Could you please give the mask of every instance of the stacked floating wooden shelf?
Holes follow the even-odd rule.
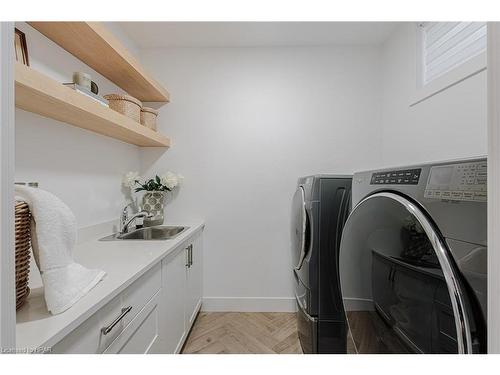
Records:
[[[137,99],[148,102],[169,102],[169,94],[162,86],[147,74],[141,65],[129,52],[102,24],[95,22],[27,22],[33,27],[50,39],[111,81]]]
[[[129,143],[146,147],[170,147],[169,138],[144,126],[125,116],[108,108],[41,73],[16,62],[15,73],[15,94],[17,107],[32,112]],[[102,26],[96,23],[76,22],[32,22],[30,24],[51,39],[133,96],[142,101],[167,103],[170,95],[164,88],[146,74],[141,66],[115,38]]]
[[[146,127],[119,113],[114,111],[44,75],[20,63],[16,63],[15,72],[15,99],[17,107],[32,112],[101,134],[140,146],[168,147],[171,143],[168,138]]]

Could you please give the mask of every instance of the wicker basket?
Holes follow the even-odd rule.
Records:
[[[16,309],[19,309],[25,302],[29,294],[30,290],[28,286],[28,282],[30,267],[30,258],[31,238],[30,227],[31,215],[28,204],[22,201],[16,201],[15,208],[15,265],[16,287]]]
[[[139,123],[140,123],[142,103],[135,98],[127,95],[110,94],[103,97],[109,101],[109,107],[114,110],[130,118]]]
[[[142,107],[140,115],[140,120],[141,124],[153,130],[156,130],[156,119],[158,115],[158,111],[152,108],[148,107]]]

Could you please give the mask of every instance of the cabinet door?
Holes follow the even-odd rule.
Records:
[[[190,245],[191,249],[190,251],[191,253],[189,265],[187,269],[187,282],[186,305],[186,322],[187,330],[189,330],[195,319],[198,311],[201,305],[202,296],[203,272],[203,246],[201,233],[198,236],[194,238]]]
[[[163,260],[162,265],[162,270],[163,274],[162,281],[162,299],[161,303],[162,309],[160,321],[161,321],[161,345],[164,352],[169,354],[178,352],[186,334],[185,317],[185,306],[184,308],[186,289],[186,253],[183,249],[172,259]]]

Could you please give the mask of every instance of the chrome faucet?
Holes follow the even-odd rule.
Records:
[[[132,203],[131,203],[124,207],[120,219],[120,234],[123,234],[128,233],[128,229],[131,223],[135,221],[136,219],[141,217],[144,218],[148,218],[152,217],[152,215],[145,211],[140,211],[136,213],[129,217],[128,214],[128,210]]]

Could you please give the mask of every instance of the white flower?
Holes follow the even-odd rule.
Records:
[[[127,187],[128,188],[133,188],[137,180],[138,181],[139,180],[139,176],[138,172],[136,172],[130,171],[123,175],[122,182],[123,186]]]
[[[165,174],[161,176],[161,183],[167,187],[170,190],[174,189],[179,183],[179,179],[177,175],[171,172],[166,172]]]

